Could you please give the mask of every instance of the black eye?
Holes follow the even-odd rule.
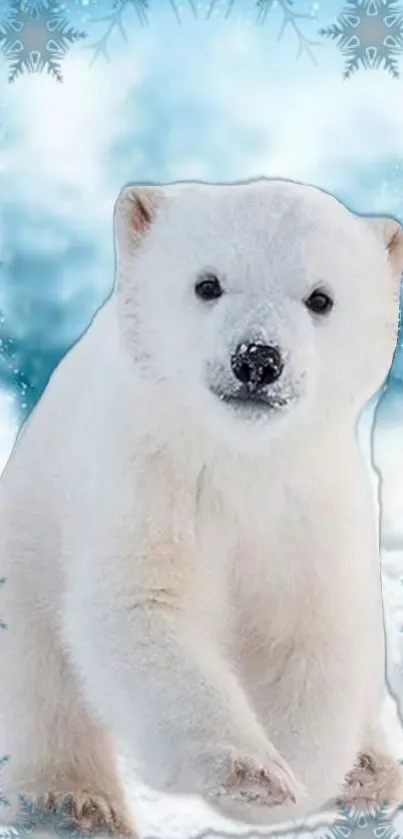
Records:
[[[323,315],[328,314],[333,307],[333,299],[324,291],[318,289],[313,291],[309,297],[305,300],[305,304],[310,311],[314,313],[319,315]]]
[[[206,301],[218,299],[223,294],[223,290],[217,277],[212,274],[206,274],[195,284],[195,291],[198,297]]]

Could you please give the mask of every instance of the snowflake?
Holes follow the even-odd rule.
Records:
[[[32,73],[46,71],[58,81],[63,82],[60,63],[73,43],[86,37],[86,33],[78,31],[71,27],[58,0],[41,0],[37,2],[24,3],[19,0],[11,0],[6,16],[0,23],[0,49],[10,64],[9,81],[14,81],[17,77],[25,72]]]
[[[141,26],[148,24],[148,0],[115,0],[112,12],[108,15],[93,22],[98,23],[105,22],[107,26],[104,33],[99,40],[89,44],[87,48],[93,51],[93,56],[91,62],[91,66],[101,54],[108,60],[108,55],[107,48],[109,39],[115,31],[119,32],[125,42],[128,42],[123,20],[126,11],[130,5],[134,10]]]
[[[35,833],[38,827],[52,828],[57,835],[71,839],[89,839],[89,834],[81,833],[75,826],[68,815],[68,809],[70,802],[70,798],[67,794],[64,801],[56,806],[53,806],[50,801],[48,805],[39,805],[24,796],[20,796],[20,803],[18,815],[14,823],[13,828],[17,836],[23,835],[27,835]],[[0,830],[0,839],[3,839],[2,835]],[[11,839],[11,837],[5,837],[5,839]]]
[[[13,826],[17,832],[18,837],[21,833],[26,834],[33,833],[38,825],[45,822],[40,811],[36,811],[35,809],[24,796],[20,796],[20,805],[18,814]]]
[[[313,20],[319,7],[317,0],[310,0],[310,10],[307,14],[296,10],[294,4],[294,0],[254,0],[257,13],[255,20],[256,24],[263,25],[270,11],[277,9],[281,12],[283,19],[279,36],[279,40],[287,28],[292,29],[297,38],[299,47],[297,58],[304,52],[316,63],[312,50],[312,46],[320,46],[320,42],[311,40],[301,31],[300,20]],[[111,36],[117,32],[127,41],[125,18],[127,12],[132,9],[136,15],[138,23],[142,26],[148,24],[149,0],[114,0],[112,10],[108,15],[98,19],[95,23],[102,23],[106,24],[104,31],[100,38],[86,47],[93,52],[91,64],[101,55],[108,60],[108,47]],[[218,7],[222,7],[223,19],[227,20],[232,14],[236,0],[203,0],[166,0],[167,7],[169,6],[178,24],[181,24],[181,13],[183,8],[189,8],[194,19],[201,19],[210,20],[214,15],[218,17],[221,13]]]
[[[345,59],[344,78],[348,78],[361,68],[366,69],[377,69],[382,67],[386,70],[395,78],[400,78],[397,56],[403,52],[403,7],[399,6],[397,0],[348,0],[336,22],[320,30],[320,34],[335,41]]]
[[[301,834],[301,839],[308,837],[312,839],[359,839],[359,834],[365,839],[372,836],[376,839],[403,839],[402,835],[396,830],[392,822],[391,818],[395,811],[385,805],[381,807],[375,807],[365,812],[340,806],[336,818],[332,824],[317,824],[311,827],[306,825],[308,831]]]
[[[321,45],[316,41],[311,40],[304,35],[298,22],[300,20],[311,20],[315,17],[316,11],[316,4],[311,5],[312,11],[308,13],[303,13],[295,9],[294,0],[257,0],[257,7],[258,11],[257,24],[263,24],[267,18],[268,12],[276,7],[280,9],[282,13],[283,19],[282,25],[278,37],[279,41],[287,27],[293,30],[298,42],[298,46],[297,61],[301,54],[305,52],[315,64],[317,63],[312,51],[311,47]]]
[[[364,830],[364,836],[368,836],[370,830],[377,839],[402,839],[401,835],[397,832],[391,820],[394,810],[386,805],[379,807],[375,807],[367,812],[341,807],[339,811],[344,820],[344,824],[355,837],[359,830]]]

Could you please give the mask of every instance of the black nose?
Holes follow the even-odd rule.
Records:
[[[233,354],[231,360],[231,365],[234,375],[251,390],[257,390],[276,381],[280,376],[283,370],[284,365],[280,351],[277,347],[263,344],[251,343],[241,343]]]

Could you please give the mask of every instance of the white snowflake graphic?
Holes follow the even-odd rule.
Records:
[[[61,70],[61,62],[73,43],[86,37],[86,33],[78,31],[71,26],[58,0],[40,0],[40,2],[21,2],[21,0],[11,0],[4,18],[0,23],[0,50],[10,64],[9,81],[12,82],[25,72],[34,73],[45,71],[59,82],[63,81]]]
[[[389,72],[395,79],[400,77],[398,61],[398,56],[403,53],[403,9],[396,0],[348,0],[335,23],[321,29],[319,34],[334,40],[345,60],[344,78],[349,78],[352,74],[360,69],[377,69],[382,68]]]

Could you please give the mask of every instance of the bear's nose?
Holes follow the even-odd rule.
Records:
[[[284,367],[284,363],[280,351],[278,347],[264,344],[250,343],[240,343],[231,358],[231,364],[232,370],[237,379],[247,386],[249,390],[255,391],[276,381],[280,376]]]

